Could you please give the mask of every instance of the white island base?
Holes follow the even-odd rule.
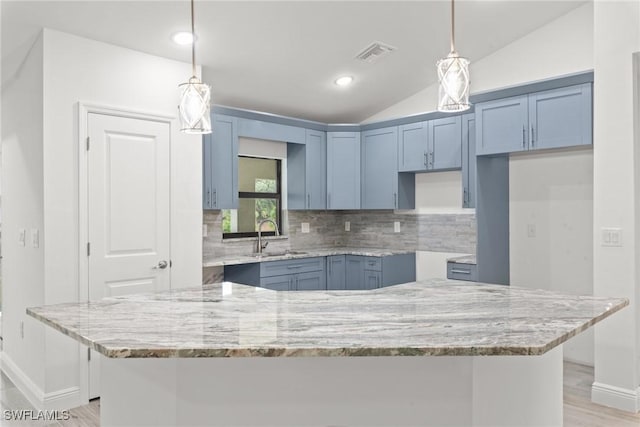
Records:
[[[179,358],[142,358],[136,359],[102,358],[101,426],[403,426],[562,426],[563,416],[562,373],[562,346],[558,346],[543,355],[537,356],[297,357]]]

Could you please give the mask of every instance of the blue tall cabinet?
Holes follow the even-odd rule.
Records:
[[[238,196],[238,135],[237,118],[216,114],[212,114],[212,133],[204,136],[203,141],[203,209],[236,209],[239,203]]]

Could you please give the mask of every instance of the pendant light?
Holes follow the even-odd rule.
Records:
[[[194,0],[191,0],[191,31],[193,35],[192,50],[192,77],[185,83],[179,85],[181,94],[178,108],[181,124],[181,131],[190,134],[211,134],[210,104],[210,87],[200,81],[196,75],[195,44],[194,17]]]
[[[458,112],[466,110],[470,108],[469,97],[470,82],[469,69],[469,59],[460,57],[455,48],[454,39],[454,0],[451,0],[451,50],[447,57],[439,60],[436,65],[437,66],[439,82],[439,92],[438,111],[445,112]]]

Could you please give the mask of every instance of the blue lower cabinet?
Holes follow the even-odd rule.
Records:
[[[382,274],[380,271],[364,270],[364,289],[376,289],[382,287]]]
[[[346,277],[345,275],[346,255],[335,255],[333,256],[328,256],[326,262],[326,270],[327,290],[346,290]]]
[[[410,253],[406,254],[402,254],[379,257],[348,255],[345,258],[345,277],[346,281],[345,288],[351,290],[363,290],[372,289],[404,283],[412,282],[416,280],[416,260],[415,253]]]
[[[447,278],[449,279],[469,281],[478,281],[477,272],[477,266],[474,264],[470,264],[451,262],[447,262]]]
[[[325,271],[323,270],[321,271],[302,273],[297,274],[292,278],[294,283],[293,290],[303,291],[301,290],[322,290],[326,289],[326,280]]]
[[[263,278],[260,282],[260,286],[269,289],[279,291],[285,291],[292,290],[292,285],[293,277],[290,275],[283,276],[278,276]]]
[[[345,271],[346,289],[351,290],[360,290],[365,289],[364,280],[364,265],[366,257],[360,256],[350,255],[346,255]]]

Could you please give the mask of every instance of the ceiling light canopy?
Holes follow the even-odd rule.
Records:
[[[464,111],[470,108],[469,97],[470,85],[469,60],[459,55],[455,49],[454,38],[455,23],[454,16],[454,0],[451,0],[451,50],[447,57],[440,59],[436,64],[438,73],[439,83],[439,90],[438,111],[445,112],[457,112]]]
[[[335,84],[339,86],[344,87],[349,85],[353,82],[354,78],[351,76],[342,76],[335,80]]]
[[[189,32],[182,31],[174,34],[173,33],[172,39],[176,44],[181,45],[189,45],[193,43],[194,41],[194,37],[193,33]]]
[[[195,40],[192,41],[192,77],[185,83],[178,86],[181,92],[179,107],[178,107],[181,124],[181,131],[185,133],[196,134],[207,134],[211,133],[210,105],[210,87],[206,84],[201,82],[196,75],[195,44]],[[191,34],[195,34],[194,27],[194,0],[191,0]]]

